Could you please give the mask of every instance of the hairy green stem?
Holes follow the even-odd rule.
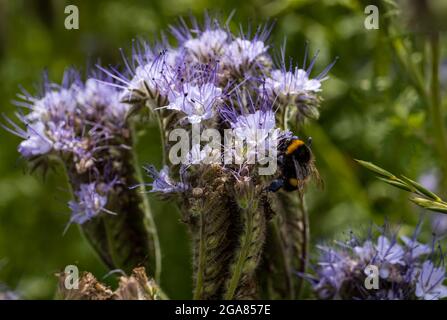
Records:
[[[253,275],[259,263],[260,257],[262,253],[265,237],[266,230],[265,217],[264,213],[256,200],[252,200],[247,205],[240,209],[241,221],[244,227],[240,237],[239,247],[236,252],[230,271],[231,276],[227,283],[224,299],[229,300],[237,298],[246,298],[250,296],[253,283]]]
[[[252,208],[241,209],[241,213],[244,217],[245,221],[244,231],[242,235],[241,241],[241,245],[232,275],[230,279],[227,291],[225,295],[225,299],[228,300],[232,299],[239,284],[245,263],[250,253],[249,251],[252,243],[254,241],[253,236],[253,215]]]
[[[280,250],[279,254],[282,256],[280,257],[283,262],[284,273],[286,278],[286,282],[287,282],[286,286],[288,289],[289,299],[294,299],[295,297],[295,289],[293,285],[292,274],[292,272],[290,264],[290,259],[291,258],[286,255],[286,248],[285,248],[283,239],[281,239],[281,235],[277,220],[273,222],[273,226],[275,234],[275,235],[279,240]]]
[[[303,231],[303,240],[301,244],[301,253],[302,251],[301,257],[303,260],[299,272],[303,273],[307,270],[308,257],[309,245],[310,233],[308,213],[307,211],[303,194],[299,194],[299,209],[301,213],[301,219]],[[296,293],[298,297],[302,291],[303,281],[302,276],[298,279],[297,291]]]
[[[204,228],[205,230],[203,213],[201,211],[199,219],[199,240],[198,257],[198,261],[196,275],[196,282],[193,297],[194,300],[198,300],[202,298],[203,292],[203,282],[206,259],[205,241]]]
[[[160,136],[162,148],[162,164],[165,165],[166,165],[166,161],[167,157],[166,152],[166,138],[164,128],[163,120],[160,114],[157,113],[156,116],[160,133]]]
[[[150,205],[149,201],[146,195],[143,184],[144,184],[144,180],[137,152],[137,148],[136,148],[138,139],[137,132],[134,124],[132,124],[132,133],[133,143],[132,154],[135,173],[137,180],[140,185],[139,187],[143,209],[145,216],[144,223],[147,230],[151,236],[153,241],[155,257],[155,268],[154,277],[157,283],[160,283],[162,263],[161,258],[161,252],[159,239],[157,230]]]

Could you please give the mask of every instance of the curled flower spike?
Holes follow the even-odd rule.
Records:
[[[46,155],[52,153],[62,156],[72,156],[81,173],[93,166],[98,151],[105,147],[115,135],[122,133],[125,117],[128,106],[119,102],[119,94],[115,88],[92,78],[88,79],[85,85],[77,78],[72,81],[64,81],[64,87],[49,83],[45,83],[45,91],[42,98],[36,98],[29,95],[20,96],[25,100],[21,105],[32,111],[26,115],[17,115],[20,121],[26,125],[26,131],[8,119],[8,123],[13,127],[9,130],[24,139],[20,144],[18,150],[26,158]],[[69,70],[64,77],[69,77],[74,71]]]
[[[194,62],[199,63],[207,63],[219,59],[223,54],[225,50],[225,46],[227,45],[227,40],[229,37],[227,32],[221,29],[216,29],[214,30],[206,30],[200,34],[197,38],[188,39],[183,44],[191,58]]]
[[[123,89],[121,101],[130,104],[140,104],[149,101],[154,105],[159,107],[164,106],[167,96],[174,81],[177,75],[181,57],[178,51],[171,49],[162,49],[157,53],[147,44],[143,42],[143,48],[134,48],[132,57],[131,64],[124,58],[127,68],[127,72],[123,74],[113,68],[112,71],[99,67],[103,72],[117,81],[116,86]]]
[[[318,110],[320,101],[318,93],[322,91],[322,81],[327,79],[326,75],[336,62],[336,60],[328,66],[315,78],[309,78],[316,60],[318,53],[312,58],[309,67],[306,68],[307,52],[306,46],[305,58],[302,68],[297,66],[293,68],[287,69],[285,59],[284,48],[282,54],[282,61],[279,69],[274,69],[259,88],[265,91],[270,99],[280,106],[285,107],[291,106],[300,121],[306,118],[318,118],[319,114]]]
[[[261,62],[261,58],[263,58],[263,55],[267,52],[268,48],[263,41],[253,40],[253,41],[237,38],[229,44],[226,52],[223,59],[223,64],[228,67],[233,68],[238,70],[243,69],[248,69],[255,64]]]

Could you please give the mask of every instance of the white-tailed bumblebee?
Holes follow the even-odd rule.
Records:
[[[281,175],[279,178],[272,181],[268,188],[268,191],[275,192],[282,188],[286,191],[293,191],[297,190],[302,191],[303,187],[310,177],[315,177],[319,183],[321,180],[314,164],[314,158],[310,148],[312,139],[310,137],[306,143],[298,138],[294,138],[287,142],[280,152],[278,159],[278,163],[281,171]]]

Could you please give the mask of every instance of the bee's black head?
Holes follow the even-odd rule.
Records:
[[[305,144],[303,144],[297,148],[293,154],[294,157],[301,165],[306,164],[311,161],[312,156],[310,148]]]

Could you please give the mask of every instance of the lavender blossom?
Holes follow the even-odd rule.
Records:
[[[107,74],[111,75],[122,84],[123,91],[121,100],[127,103],[144,102],[148,100],[160,108],[163,105],[172,85],[176,78],[177,74],[179,55],[178,51],[170,49],[161,50],[161,53],[155,54],[149,46],[145,43],[143,51],[137,50],[133,53],[133,69],[126,63],[132,76],[129,79],[122,74],[114,75],[110,71],[104,70]]]
[[[353,236],[346,242],[337,242],[335,246],[319,246],[321,253],[315,269],[316,277],[309,276],[314,291],[320,299],[354,299],[381,300],[396,299],[400,300],[415,299],[439,299],[447,296],[447,290],[443,283],[446,276],[444,267],[434,268],[434,251],[432,246],[425,245],[416,241],[417,230],[412,238],[402,237],[402,245],[394,235],[390,237],[384,233],[379,235],[375,245],[373,239],[368,239],[363,242]],[[365,269],[373,264],[379,271],[379,289],[367,289],[364,284],[366,278]]]
[[[255,64],[260,64],[265,57],[265,53],[267,52],[268,48],[262,41],[255,39],[251,41],[245,39],[237,38],[227,46],[228,48],[224,55],[223,61],[223,65],[227,67],[232,68],[238,70],[244,69],[248,69]]]
[[[206,63],[211,61],[215,61],[222,56],[226,48],[227,40],[229,37],[227,32],[220,29],[214,30],[206,30],[203,32],[196,38],[189,39],[185,41],[183,45],[191,56],[193,61],[197,63]]]
[[[260,87],[260,89],[265,90],[271,101],[283,107],[291,107],[296,114],[299,121],[305,118],[318,118],[319,114],[318,110],[319,106],[320,98],[318,94],[322,91],[322,82],[327,79],[326,75],[335,63],[335,61],[328,66],[315,78],[309,78],[318,54],[315,55],[306,69],[307,51],[307,46],[304,61],[302,68],[297,66],[293,68],[287,69],[284,54],[284,49],[280,68],[273,70]]]
[[[70,222],[74,222],[78,224],[82,224],[98,215],[102,212],[114,214],[105,208],[107,201],[107,195],[98,192],[98,188],[97,183],[93,182],[86,184],[81,184],[79,190],[75,191],[75,195],[76,201],[70,201],[68,205],[72,212],[72,216]]]
[[[26,139],[19,144],[18,150],[23,156],[27,158],[35,156],[47,154],[51,151],[53,144],[46,135],[45,130],[44,124],[40,122],[36,122],[27,126],[26,136],[24,132],[23,137]]]
[[[200,86],[189,84],[191,83],[186,83],[181,87],[179,91],[172,91],[169,95],[169,104],[166,109],[181,111],[185,114],[190,124],[195,124],[200,123],[213,117],[216,109],[221,99],[222,89],[210,83],[206,83]]]
[[[82,106],[89,115],[94,116],[98,112],[97,107],[102,106],[99,108],[104,108],[105,115],[109,118],[118,123],[123,122],[129,109],[129,105],[120,102],[120,92],[118,91],[110,85],[97,80],[97,79],[90,78],[86,82],[84,87],[77,90],[76,95],[77,102]]]
[[[443,283],[445,280],[445,266],[435,267],[432,261],[425,261],[422,266],[417,278],[416,287],[416,296],[421,299],[428,300],[436,300],[447,297],[447,286],[443,285]]]
[[[169,169],[166,165],[158,172],[155,167],[151,165],[150,165],[143,167],[147,173],[154,181],[146,185],[153,187],[150,192],[157,192],[163,194],[168,194],[182,192],[187,188],[185,184],[181,182],[175,182],[170,178],[169,173]]]
[[[110,176],[120,176],[119,172],[111,172],[109,163],[113,162],[118,166],[124,159],[118,159],[120,153],[115,149],[125,149],[129,133],[125,123],[125,117],[129,106],[119,101],[119,93],[114,86],[105,83],[106,78],[95,79],[90,77],[85,84],[81,82],[78,74],[74,70],[70,70],[65,73],[62,85],[58,85],[48,81],[44,81],[44,91],[41,97],[33,97],[27,93],[21,96],[24,100],[20,105],[31,111],[25,115],[18,114],[19,121],[26,124],[26,131],[9,119],[6,119],[10,126],[8,130],[20,136],[23,140],[19,145],[18,151],[25,157],[33,159],[39,157],[44,159],[49,155],[59,156],[63,160],[68,169],[69,177],[75,184],[74,188],[76,201],[72,201],[68,204],[72,211],[72,217],[71,222],[82,224],[96,216],[101,212],[108,212],[105,208],[107,198],[104,188],[101,193],[96,191],[98,185],[108,185],[107,190],[113,188],[115,179],[109,179]],[[90,181],[91,177],[96,177],[95,181]]]
[[[266,157],[276,157],[279,146],[292,137],[292,133],[288,130],[284,131],[277,127],[275,112],[272,110],[272,106],[268,100],[266,100],[264,95],[260,93],[255,101],[250,96],[243,98],[243,94],[239,93],[234,102],[225,105],[220,111],[220,115],[233,131],[236,141],[236,149],[225,150],[225,154],[234,155],[237,163],[241,163],[245,159],[252,164],[256,158],[259,160],[266,160]]]

